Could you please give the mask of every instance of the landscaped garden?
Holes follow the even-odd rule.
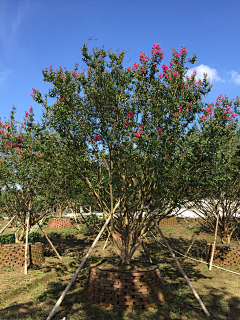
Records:
[[[46,319],[51,310],[73,275],[96,236],[82,223],[81,232],[77,229],[74,219],[72,219],[73,228],[54,230],[48,228],[48,224],[43,225],[43,229],[49,237],[63,260],[58,259],[45,237],[42,239],[45,262],[38,266],[29,266],[27,275],[23,275],[23,267],[14,268],[8,267],[0,268],[0,319]],[[103,248],[107,238],[106,232],[97,244],[82,270],[53,319],[87,319],[91,320],[112,319],[204,319],[204,314],[201,309],[178,302],[163,289],[165,305],[153,306],[146,310],[142,309],[137,310],[126,307],[119,310],[110,306],[106,306],[92,303],[84,294],[87,284],[90,268],[103,258],[112,258],[101,264],[101,268],[119,270],[119,258],[110,242]],[[240,286],[239,275],[215,268],[208,270],[208,265],[192,260],[183,258],[179,253],[175,253],[181,264],[203,301],[205,305],[211,305],[224,306],[240,304]],[[150,256],[159,267],[161,278],[167,289],[177,298],[186,303],[196,305],[196,301],[191,291],[174,263],[157,230],[152,232],[160,242],[160,247],[150,235],[144,239]],[[178,218],[177,224],[169,227],[162,226],[160,227],[172,248],[181,253],[185,254],[191,242],[192,236],[199,232],[199,222],[187,217],[192,229],[184,219]],[[196,240],[188,256],[206,262],[204,250],[209,242],[213,241],[214,235],[203,231]],[[212,319],[237,319],[240,311],[240,307],[208,307]],[[135,262],[131,265],[140,270],[149,270],[148,258],[142,247],[135,254],[133,258]],[[236,266],[223,266],[229,270],[240,273],[240,265]],[[238,245],[236,238],[232,238],[231,245]],[[8,220],[1,220],[1,227],[5,226]],[[12,228],[7,228],[6,234],[12,234]],[[218,237],[216,243],[222,243]]]

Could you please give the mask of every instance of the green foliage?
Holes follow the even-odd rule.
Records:
[[[10,244],[15,243],[15,235],[13,234],[4,234],[6,235],[1,235],[0,238],[0,243],[3,244]]]
[[[13,234],[8,234],[0,236],[0,243],[3,244],[11,244],[15,243],[15,235]],[[42,240],[42,235],[40,233],[36,232],[32,232],[29,236],[28,242],[33,244],[37,242],[41,242]]]

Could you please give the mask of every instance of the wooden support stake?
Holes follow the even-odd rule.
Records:
[[[60,260],[63,258],[61,257],[52,243],[45,232],[43,230],[39,224],[37,221],[37,223],[40,229],[43,233],[46,238],[53,249],[57,255]]]
[[[192,228],[190,224],[185,217],[183,217],[185,221],[186,223],[187,221],[187,223],[190,227],[191,228]]]
[[[147,256],[149,261],[151,262],[149,263],[153,263],[147,249],[145,244],[143,240],[142,243],[142,245],[145,252]]]
[[[71,208],[70,208],[74,216],[75,221],[77,225],[78,230],[80,231],[81,230],[78,224],[76,216],[76,213],[74,211],[76,210],[74,210]]]
[[[154,238],[157,244],[161,250],[163,249],[159,244],[156,238],[152,232],[151,230],[150,232]]]
[[[219,219],[219,215],[218,213],[217,218],[215,231],[214,242],[212,248],[211,257],[210,262],[209,269],[211,272],[212,267],[214,254],[216,241],[217,236],[217,232]]]
[[[11,223],[15,217],[14,215],[8,223],[7,223],[5,227],[3,227],[3,228],[0,232],[0,234],[6,229],[9,224],[11,224]]]
[[[110,233],[109,233],[103,248],[104,251],[105,249],[105,248],[107,244],[108,240],[110,236]]]
[[[94,241],[91,247],[82,261],[74,275],[68,284],[64,291],[60,297],[52,310],[48,316],[46,320],[51,320],[58,308],[62,302],[66,295],[73,283],[76,279],[78,275],[86,261],[86,260],[91,253],[95,246],[102,234],[105,228],[109,222],[111,218],[111,215],[109,215],[109,217],[100,231],[98,235]]]
[[[190,250],[195,241],[200,234],[201,232],[201,227],[197,235],[195,235],[192,237],[192,241],[184,257],[185,259]]]
[[[30,215],[30,211],[28,211],[27,226],[26,234],[26,238],[25,253],[25,259],[24,272],[25,276],[27,273],[27,257],[28,241],[28,233],[29,225]]]
[[[189,279],[182,268],[178,260],[172,250],[166,239],[163,234],[155,220],[154,218],[153,220],[154,222],[156,227],[162,238],[169,251],[183,276],[186,282],[190,288],[194,295],[197,300],[202,308],[204,312],[207,316],[211,316],[210,315],[208,311],[202,301],[198,294],[192,285]]]

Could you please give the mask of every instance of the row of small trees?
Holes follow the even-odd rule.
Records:
[[[106,220],[111,214],[111,223],[108,230],[116,241],[116,248],[123,262],[128,263],[145,236],[153,226],[153,217],[159,221],[184,205],[195,206],[200,205],[202,199],[209,198],[239,199],[238,187],[239,183],[237,167],[239,163],[239,135],[238,120],[234,120],[239,104],[238,96],[231,111],[232,101],[219,96],[213,104],[206,106],[199,99],[212,89],[205,78],[195,83],[196,72],[184,83],[186,50],[183,46],[179,53],[173,52],[170,66],[162,65],[164,73],[155,78],[158,65],[165,55],[157,43],[152,49],[152,58],[147,58],[146,54],[140,54],[141,67],[136,62],[132,68],[123,69],[122,64],[125,52],[118,55],[109,53],[110,63],[104,60],[107,54],[102,48],[89,55],[85,44],[82,49],[83,59],[88,65],[87,75],[82,72],[77,74],[77,64],[72,72],[60,70],[53,71],[52,67],[43,71],[44,80],[52,83],[53,87],[45,97],[44,101],[40,92],[34,89],[32,95],[35,101],[43,105],[45,109],[41,125],[34,123],[32,107],[26,115],[22,128],[18,132],[14,122],[13,110],[11,117],[11,124],[2,124],[1,143],[1,151],[4,155],[0,161],[1,186],[6,188],[0,204],[2,211],[7,212],[10,217],[16,214],[22,226],[20,236],[16,235],[16,241],[23,241],[26,228],[26,212],[31,211],[31,226],[52,210],[53,205],[67,206],[74,200],[92,199],[93,203],[103,214]],[[230,234],[226,227],[228,219],[220,220],[219,231],[224,243],[228,241]],[[215,213],[211,213],[204,223],[214,225],[217,207]],[[8,183],[19,183],[23,190],[9,189]],[[48,96],[58,100],[51,106],[46,106]],[[116,238],[116,233],[120,233],[123,241],[120,245]],[[197,61],[195,56],[188,61],[193,64]],[[202,129],[196,126],[197,121]],[[79,95],[83,91],[83,98]]]

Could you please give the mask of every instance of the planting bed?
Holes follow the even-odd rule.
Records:
[[[55,218],[53,218],[49,220],[48,228],[55,229],[67,228],[72,226],[71,219],[69,218],[63,218],[59,219]]]
[[[215,248],[214,252],[213,263],[217,264],[218,265],[240,265],[240,246],[229,246],[217,245]],[[206,257],[207,255],[207,261],[210,262],[211,255],[212,251],[212,244],[208,243],[208,247]]]
[[[120,308],[126,306],[130,308],[146,308],[154,306],[155,304],[164,305],[164,299],[161,285],[156,275],[160,276],[160,272],[157,266],[152,264],[150,270],[142,271],[122,271],[116,270],[116,265],[109,269],[103,264],[99,264],[98,266],[92,268],[88,280],[87,289],[85,293],[86,297],[99,304],[107,306],[111,305],[115,308]]]
[[[177,223],[177,219],[174,215],[174,217],[170,217],[170,218],[163,219],[159,222],[159,226],[175,226]]]
[[[0,267],[9,266],[19,267],[23,267],[25,262],[25,244],[1,244],[0,242]],[[32,244],[28,244],[28,252],[27,250],[28,258],[28,264],[39,265],[44,262],[44,258],[43,254],[42,245],[39,241],[38,243]]]

